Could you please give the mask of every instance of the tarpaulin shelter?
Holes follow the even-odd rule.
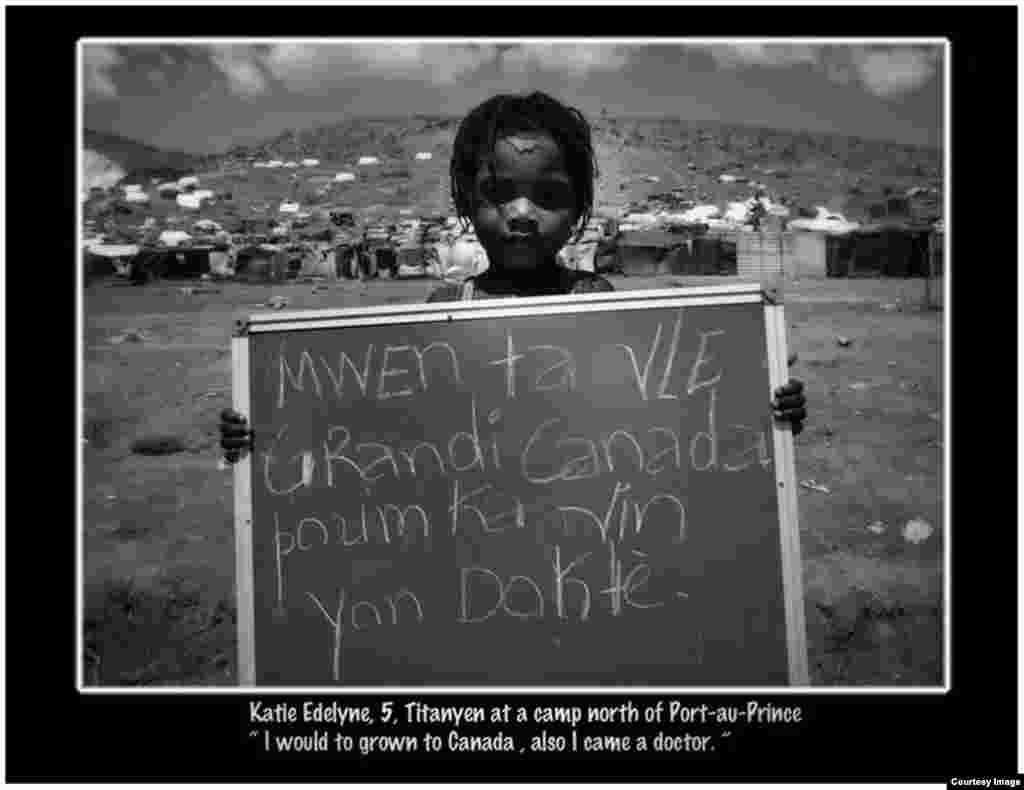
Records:
[[[247,246],[236,253],[235,274],[235,279],[247,282],[282,282],[286,280],[288,271],[286,255],[283,250],[271,245]]]
[[[929,238],[932,232],[931,227],[905,224],[885,224],[864,226],[848,234],[830,240],[827,259],[828,275],[834,277],[925,277],[929,275]]]
[[[671,273],[674,250],[683,242],[678,236],[661,231],[647,230],[622,233],[617,240],[617,268],[623,273],[629,275],[651,275]]]
[[[303,257],[299,277],[323,277],[332,281],[338,279],[338,269],[335,249],[328,247],[308,248]]]

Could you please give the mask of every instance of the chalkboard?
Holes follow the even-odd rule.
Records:
[[[807,683],[791,434],[771,419],[771,390],[786,377],[782,306],[769,304],[758,285],[716,287],[255,315],[240,324],[233,342],[235,407],[250,417],[255,449],[235,469],[241,683],[268,687],[767,687]]]

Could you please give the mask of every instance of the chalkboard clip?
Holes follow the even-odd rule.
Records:
[[[245,337],[249,334],[250,321],[246,318],[235,319],[233,335],[235,337]]]

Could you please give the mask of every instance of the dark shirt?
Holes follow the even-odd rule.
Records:
[[[531,280],[530,287],[525,289],[493,274],[490,270],[465,281],[473,283],[472,299],[504,298],[515,296],[536,296],[607,292],[615,290],[611,283],[604,278],[591,272],[572,270],[559,266],[549,275],[542,275]],[[464,283],[447,283],[440,286],[429,295],[427,302],[461,301],[463,293]]]

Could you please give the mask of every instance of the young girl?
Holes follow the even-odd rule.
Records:
[[[592,212],[597,168],[588,123],[581,113],[538,91],[527,96],[496,95],[476,108],[463,119],[455,138],[450,169],[451,185],[457,216],[465,228],[470,221],[489,258],[488,270],[459,284],[444,284],[429,295],[427,302],[614,291],[610,282],[594,273],[570,270],[558,264],[556,255],[571,237],[581,235]],[[802,383],[793,379],[776,391],[772,406],[776,418],[791,422],[794,435],[800,432],[806,415]],[[233,463],[250,444],[251,438],[245,418],[229,409],[222,414],[221,433],[228,460]]]

